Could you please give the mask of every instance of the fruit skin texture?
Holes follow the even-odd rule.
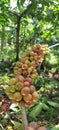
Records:
[[[40,127],[36,130],[47,130],[47,128],[43,126],[41,127]]]
[[[21,94],[24,96],[28,96],[26,95],[30,94],[30,88],[29,87],[25,87],[21,90]]]
[[[33,129],[37,130],[38,125],[37,122],[33,121],[29,123],[29,126],[35,128]]]
[[[27,81],[25,81],[24,84],[25,87],[29,87],[30,85],[31,84]]]
[[[2,104],[1,109],[3,109],[1,110],[5,112],[9,111],[10,107],[10,102],[7,100],[5,100]]]
[[[28,77],[23,81],[25,82],[26,81],[30,83],[31,85],[33,81],[32,80],[30,77]]]
[[[17,91],[14,95],[14,99],[17,101],[21,101],[22,97],[22,95],[18,92]]]
[[[29,126],[25,129],[28,130],[35,130],[33,127]]]
[[[32,93],[36,90],[35,86],[31,85],[30,88],[30,92]]]
[[[24,82],[24,77],[22,75],[18,75],[16,78],[16,82],[20,82],[18,81],[23,82]]]
[[[32,95],[30,94],[26,95],[28,96],[24,96],[24,98],[23,98],[25,102],[28,102],[32,100]]]
[[[38,101],[39,97],[38,93],[35,91],[32,93],[33,99],[34,102]]]
[[[11,78],[9,82],[10,85],[12,85],[16,84],[16,79],[15,78]]]

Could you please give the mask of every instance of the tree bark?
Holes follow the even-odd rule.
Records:
[[[3,49],[5,42],[5,28],[6,27],[2,26],[2,31],[1,42],[1,51],[3,51]]]
[[[17,22],[16,35],[16,48],[15,46],[16,52],[16,61],[20,60],[19,59],[19,48],[20,46],[19,41],[20,29],[20,17],[17,17]]]

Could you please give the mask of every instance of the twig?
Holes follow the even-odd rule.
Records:
[[[59,43],[56,44],[51,46],[50,45],[49,49],[55,47],[55,46],[59,46]]]

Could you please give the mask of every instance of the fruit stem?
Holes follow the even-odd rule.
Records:
[[[28,122],[26,112],[25,106],[23,101],[21,101],[21,105],[22,113],[22,122],[24,130],[26,130],[27,126],[28,126]]]

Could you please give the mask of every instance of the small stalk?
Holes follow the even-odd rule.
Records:
[[[28,122],[26,112],[25,106],[23,101],[21,101],[21,105],[22,113],[22,122],[24,130],[26,130],[27,126],[28,126]]]
[[[49,47],[49,49],[55,47],[55,46],[59,46],[59,43],[55,44]]]

